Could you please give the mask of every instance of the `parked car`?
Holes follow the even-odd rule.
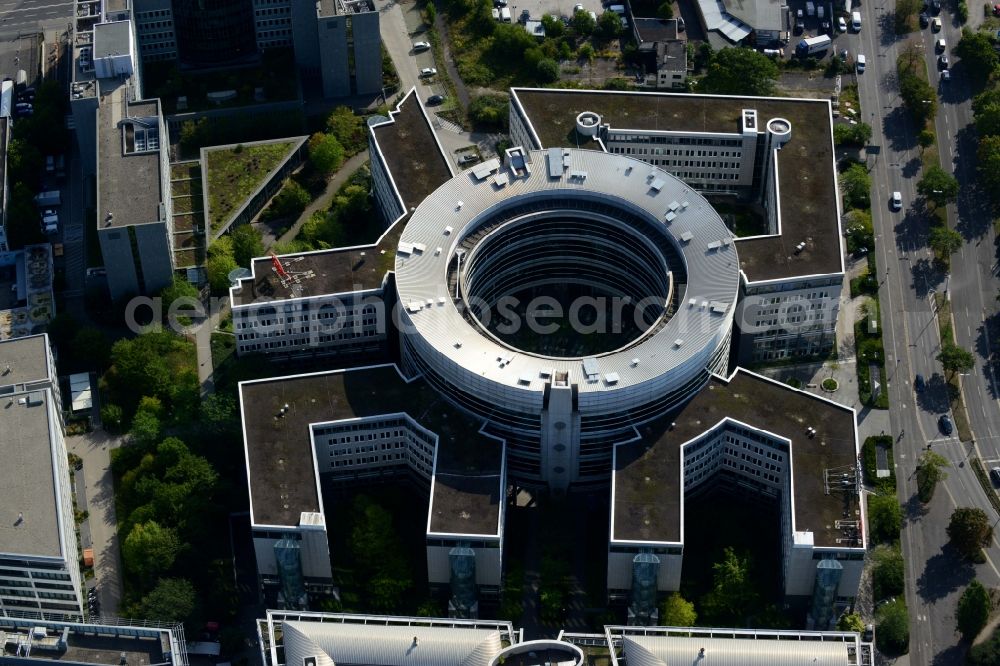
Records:
[[[420,71],[420,78],[426,78],[436,76],[437,72],[436,68],[432,68],[422,68]]]
[[[990,471],[990,477],[994,484],[1000,485],[1000,467],[993,467]]]
[[[420,52],[429,50],[432,46],[427,42],[423,41],[413,42],[412,47],[415,52]]]
[[[874,634],[874,628],[873,624],[867,624],[862,634],[862,640],[869,643],[873,642]]]
[[[479,161],[479,157],[474,154],[466,154],[461,157],[458,162],[461,166]]]
[[[426,99],[426,104],[430,106],[434,106],[442,104],[446,98],[444,95],[432,95]]]
[[[856,70],[859,75],[865,71],[866,63],[866,57],[862,54],[858,54],[856,60]]]
[[[919,16],[919,20],[921,28],[927,28],[930,22],[930,16],[925,12],[921,12]]]
[[[846,32],[848,28],[847,27],[846,19],[842,16],[838,18],[838,30],[841,32]]]
[[[917,392],[921,392],[925,387],[925,380],[922,374],[916,374],[914,382],[914,387]]]
[[[950,81],[950,69],[943,69],[941,72],[941,80],[944,81]]]
[[[939,38],[935,43],[935,48],[938,53],[942,53],[945,52],[947,48],[946,41],[944,38]]]
[[[939,418],[939,427],[942,433],[946,435],[951,435],[953,431],[953,424],[951,419],[949,415],[945,414]]]
[[[936,15],[940,13],[942,6],[940,0],[931,0],[931,7],[932,13]]]
[[[894,191],[891,196],[891,206],[893,210],[898,211],[902,209],[902,201],[901,192],[897,191]]]
[[[949,65],[949,60],[947,54],[941,54],[938,58],[938,65],[939,69],[944,70],[948,69]]]
[[[794,34],[798,35],[804,33],[804,23],[802,19],[798,19],[795,25],[794,30]]]
[[[934,32],[939,32],[942,28],[942,23],[940,17],[934,17],[931,23],[933,33]]]

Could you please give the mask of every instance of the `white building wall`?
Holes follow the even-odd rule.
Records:
[[[753,184],[754,151],[757,137],[744,137],[737,133],[709,133],[699,134],[684,132],[608,129],[604,138],[608,152],[629,156],[659,167],[702,191],[727,192],[749,187]]]
[[[839,313],[843,274],[830,275],[793,279],[765,285],[751,284],[746,286],[738,315],[737,323],[746,342],[751,344],[752,361],[773,360],[820,353],[828,350],[833,343]]]

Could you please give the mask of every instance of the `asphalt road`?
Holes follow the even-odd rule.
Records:
[[[65,28],[71,19],[74,9],[74,2],[70,1],[62,2],[55,0],[0,0],[0,41],[6,41],[16,37],[20,34],[37,32],[44,29]]]
[[[910,664],[960,664],[962,650],[955,629],[955,606],[964,587],[974,576],[990,587],[1000,585],[1000,544],[995,539],[988,551],[985,565],[966,564],[948,547],[945,529],[954,507],[977,506],[995,515],[967,460],[975,449],[939,432],[938,418],[948,410],[943,369],[936,360],[941,341],[932,306],[933,293],[947,290],[954,297],[958,342],[965,345],[982,312],[984,293],[992,300],[995,288],[978,282],[992,279],[977,274],[982,253],[993,248],[992,243],[969,244],[953,259],[954,276],[946,276],[935,270],[927,243],[929,217],[916,192],[921,163],[915,128],[900,102],[895,72],[896,60],[905,43],[893,34],[892,0],[862,4],[864,29],[852,38],[852,51],[868,55],[868,72],[857,77],[863,113],[874,129],[872,144],[880,147],[878,155],[868,157],[873,183],[873,221],[875,230],[892,431],[898,436],[895,450],[900,501],[904,504],[903,551],[907,561],[907,601],[911,615]],[[970,120],[967,88],[960,65],[953,68],[954,80],[939,85],[943,97],[936,126],[941,152],[971,182],[973,169],[963,129]],[[952,466],[929,506],[923,507],[915,497],[916,483],[913,475],[918,457],[929,446],[947,458]],[[987,426],[972,414],[987,414],[986,424],[1000,423],[1000,410],[991,398],[985,407],[978,372],[963,379],[974,431]],[[926,30],[910,37],[923,48],[932,84],[938,81],[933,42],[937,36]],[[960,28],[944,13],[942,34],[952,47],[960,37]],[[901,191],[905,209],[893,213],[887,204],[893,191]],[[964,195],[961,226],[979,227],[964,215],[970,212],[969,195]],[[928,387],[918,394],[912,384],[917,373],[924,375]]]

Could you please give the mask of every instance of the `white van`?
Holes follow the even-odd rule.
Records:
[[[608,5],[607,10],[617,13],[620,15],[624,15],[626,10],[624,5],[614,4],[616,5]]]
[[[860,31],[862,26],[862,21],[860,12],[854,11],[851,16],[852,16],[852,28],[856,31]]]

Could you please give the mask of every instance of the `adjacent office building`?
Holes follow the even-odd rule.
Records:
[[[6,224],[6,216],[8,196],[7,149],[9,144],[11,128],[10,117],[0,117],[0,252],[6,252],[9,248],[7,241]]]
[[[25,666],[59,662],[83,666],[114,666],[133,665],[188,666],[183,624],[158,626],[154,621],[145,621],[139,626],[109,622],[104,618],[101,624],[0,615],[0,662]]]
[[[372,0],[306,0],[300,3],[289,0],[228,0],[208,4],[194,0],[137,0],[134,10],[139,52],[143,62],[175,60],[184,67],[214,67],[251,62],[268,49],[293,47],[300,72],[308,81],[318,81],[326,98],[373,94],[382,89],[382,55],[378,13]]]
[[[0,429],[0,498],[0,617],[16,617],[37,620],[81,621],[83,616],[82,586],[59,386],[47,336],[43,334],[0,342],[0,398],[4,401]]]

